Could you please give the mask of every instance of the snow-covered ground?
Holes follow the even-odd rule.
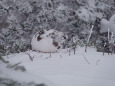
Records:
[[[17,54],[14,54],[6,56],[4,58],[13,64],[21,62],[20,63],[20,65],[24,66],[26,68],[26,72],[14,71],[13,71],[10,69],[5,68],[4,65],[1,64],[0,66],[0,70],[2,70],[0,74],[0,77],[7,77],[12,78],[19,81],[28,82],[33,81],[37,83],[44,83],[49,86],[115,86],[115,54],[109,55],[106,52],[104,56],[103,55],[103,54],[99,52],[95,52],[97,51],[93,48],[88,48],[87,52],[84,52],[84,47],[82,48],[79,47],[76,51],[76,54],[73,54],[73,52],[70,53],[70,57],[67,50],[62,50],[57,53],[41,53],[33,51],[28,51]],[[35,57],[33,59],[33,61],[29,58],[29,54],[31,57]]]

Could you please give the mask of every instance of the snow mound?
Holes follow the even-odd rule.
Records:
[[[110,18],[109,22],[110,20],[110,27],[112,32],[115,33],[115,15],[114,15]]]
[[[102,19],[101,22],[101,30],[100,31],[101,33],[106,32],[107,32],[109,27],[110,31],[111,32],[115,33],[115,15],[114,15],[108,20],[106,19]]]
[[[106,19],[102,19],[101,22],[101,28],[100,33],[103,33],[108,31],[109,25],[109,21]]]
[[[31,42],[32,50],[36,50],[42,52],[48,52],[48,53],[52,52],[56,52],[63,47],[64,44],[67,38],[67,36],[62,32],[58,32],[60,31],[49,29],[51,30],[42,30],[36,33],[33,37]]]

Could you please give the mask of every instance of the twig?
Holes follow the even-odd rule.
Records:
[[[0,60],[5,63],[9,63],[9,61],[7,61],[1,56],[0,55]]]
[[[76,50],[77,44],[75,44],[73,50],[74,50],[74,54],[76,54]]]
[[[90,64],[90,63],[82,53],[81,53],[88,64]]]
[[[60,55],[60,58],[62,58],[62,55]]]
[[[86,42],[85,48],[85,52],[87,52],[87,44]]]
[[[97,60],[96,63],[98,65],[99,65]]]
[[[69,57],[71,54],[71,50],[69,48]]]
[[[51,52],[50,54],[50,59],[51,57]]]
[[[45,59],[51,58],[51,54],[50,52],[50,56]]]
[[[105,41],[104,45],[103,49],[104,47],[103,51],[103,55],[104,57],[105,49],[106,43]]]
[[[103,50],[103,57],[104,55],[105,49],[104,51],[105,47]]]
[[[98,60],[97,59],[96,64],[99,65],[100,60]]]
[[[109,41],[110,37],[109,39],[110,35],[110,33],[109,35],[110,31],[108,27],[108,43]]]
[[[35,56],[32,56],[28,53],[26,53],[29,57],[32,62],[34,57]]]

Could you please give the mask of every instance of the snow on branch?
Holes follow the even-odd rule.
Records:
[[[87,42],[88,44],[89,42],[89,41],[93,32],[94,25],[92,25],[89,36]]]
[[[109,41],[109,35],[110,37],[109,31],[110,33],[109,27],[108,29],[108,43]]]
[[[89,36],[88,37],[87,44],[86,42],[85,53],[87,50],[87,46],[88,44],[90,39],[93,32],[94,25],[92,25]]]

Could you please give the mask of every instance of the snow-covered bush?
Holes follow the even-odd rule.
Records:
[[[32,34],[42,29],[55,29],[59,31],[66,32],[68,35],[75,34],[80,38],[80,35],[83,30],[89,30],[91,25],[91,24],[95,22],[96,17],[101,18],[104,16],[104,17],[108,18],[115,13],[115,6],[112,4],[114,3],[113,0],[0,0],[0,54],[3,55],[9,54],[11,53],[22,52],[28,49],[30,49],[30,45]]]
[[[36,33],[33,37],[31,43],[32,49],[35,50],[42,52],[52,52],[50,53],[55,52],[59,49],[63,47],[65,42],[67,38],[67,36],[62,32],[58,32],[60,31],[49,29],[51,30],[42,30]]]
[[[95,45],[98,52],[104,52],[102,51],[106,52],[109,52],[109,46],[107,38],[98,38],[96,42],[96,45]]]
[[[112,32],[115,33],[115,15],[114,15],[108,20],[104,18],[101,20],[101,28],[100,32],[103,33],[104,32],[108,32],[108,28],[112,34]]]
[[[89,11],[91,10],[83,7],[81,7],[81,8],[77,10],[77,13],[81,20],[87,21],[91,22],[89,21],[94,21],[95,20],[95,16],[92,11]]]

